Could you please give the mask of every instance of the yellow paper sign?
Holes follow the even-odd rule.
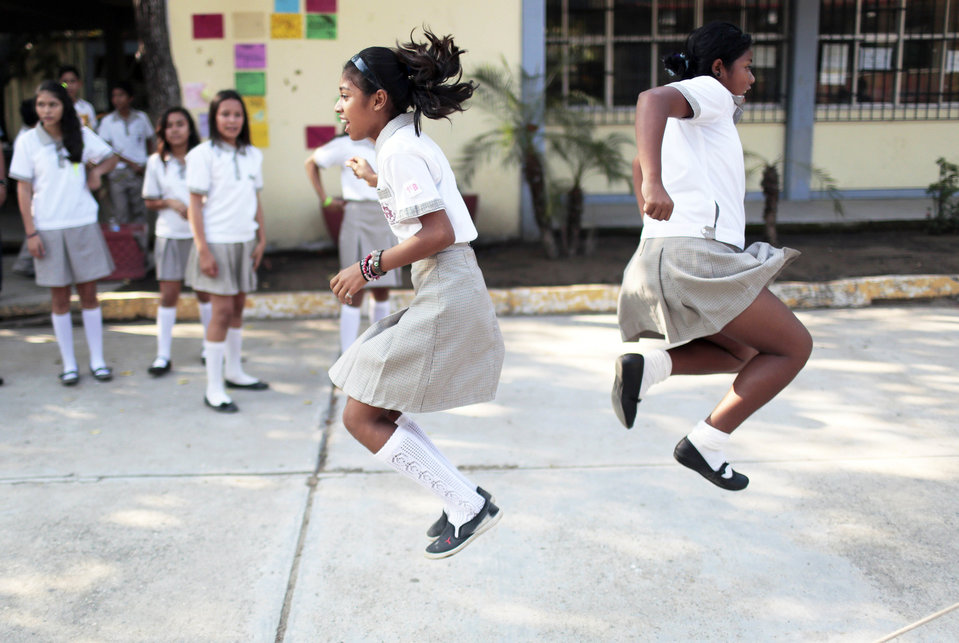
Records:
[[[275,13],[271,15],[271,37],[275,39],[299,39],[303,37],[303,22],[301,14],[281,14]]]
[[[265,123],[250,122],[250,129],[251,143],[258,148],[265,148],[269,146],[269,126]]]
[[[258,123],[267,123],[267,109],[265,96],[243,96],[243,100],[245,104],[248,113],[248,117],[251,125]]]

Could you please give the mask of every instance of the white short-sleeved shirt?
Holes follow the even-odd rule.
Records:
[[[83,125],[95,130],[98,124],[96,112],[91,103],[79,97],[74,103],[74,107],[78,117]]]
[[[250,144],[239,149],[221,142],[207,141],[192,149],[187,156],[186,177],[188,192],[205,196],[203,210],[205,239],[210,243],[237,243],[252,240],[255,236],[258,225],[255,219],[257,208],[257,192],[263,188],[262,167],[262,153]]]
[[[359,157],[365,159],[376,173],[376,152],[374,144],[368,139],[360,141],[354,141],[345,135],[334,138],[315,150],[312,157],[315,164],[321,168],[327,168],[338,165],[341,169],[341,181],[342,197],[347,200],[356,201],[378,201],[376,190],[364,181],[356,177],[352,170],[345,167],[346,161],[354,157]]]
[[[186,181],[186,163],[180,161],[171,155],[164,161],[157,152],[147,159],[142,195],[144,199],[158,200],[163,199],[176,199],[188,206],[189,194]],[[187,239],[193,236],[188,220],[170,207],[158,211],[155,236],[170,239]]]
[[[107,143],[111,145],[120,156],[141,165],[145,164],[147,157],[147,142],[154,137],[154,130],[146,114],[138,110],[131,110],[127,119],[122,118],[118,112],[114,111],[105,116],[101,122],[98,130],[99,134]],[[117,164],[116,169],[128,167],[122,160]]]
[[[379,167],[377,191],[382,210],[396,237],[401,242],[411,237],[421,229],[420,216],[440,210],[445,210],[455,233],[455,243],[473,241],[478,235],[458,188],[450,164],[437,144],[424,133],[415,134],[412,113],[404,113],[391,120],[381,132],[376,142],[377,162]]]
[[[675,204],[669,221],[659,221],[644,215],[642,237],[684,237],[711,238],[743,249],[745,238],[745,172],[742,146],[734,121],[736,106],[733,95],[715,78],[705,75],[666,85],[681,92],[692,108],[693,116],[687,119],[669,118],[665,129],[662,148],[662,179],[664,187]]]
[[[14,179],[33,183],[32,213],[35,227],[40,230],[51,230],[82,226],[97,222],[98,206],[87,185],[86,163],[98,164],[112,155],[114,150],[88,128],[82,127],[83,147],[81,163],[72,163],[65,147],[53,140],[42,127],[38,126],[17,137],[9,174]]]

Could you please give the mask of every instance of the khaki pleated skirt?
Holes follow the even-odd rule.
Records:
[[[664,338],[672,345],[717,333],[753,303],[761,291],[773,281],[783,268],[800,256],[799,251],[788,248],[776,248],[766,243],[757,242],[742,250],[714,240],[680,237],[643,239],[625,270],[618,303],[618,319],[623,341],[636,341],[641,338]]]
[[[154,250],[156,267],[156,280],[161,281],[184,281],[188,262],[193,243],[192,238],[182,239],[176,239],[161,237],[156,237]]]
[[[257,286],[257,277],[253,266],[252,253],[257,243],[254,239],[246,242],[232,243],[209,243],[208,246],[217,263],[218,273],[216,277],[210,277],[202,272],[199,266],[197,250],[194,244],[190,251],[186,272],[185,283],[195,290],[218,295],[231,296],[236,294],[254,292]]]
[[[341,269],[356,263],[375,250],[384,250],[392,247],[398,243],[383,214],[379,201],[348,201],[345,206],[343,222],[339,232],[338,245],[339,260]],[[364,288],[395,287],[401,286],[401,270],[393,270],[376,280],[366,284]]]
[[[410,306],[377,322],[358,338],[329,371],[333,383],[354,399],[374,407],[405,412],[434,412],[492,400],[495,396],[504,357],[504,345],[490,297],[472,249],[468,244],[456,244],[431,257],[415,262],[412,267],[414,298]]]
[[[48,287],[60,287],[91,282],[107,277],[113,272],[115,267],[108,247],[99,224],[92,223],[69,228],[49,230],[37,230],[44,248],[44,257],[34,260],[36,285]]]

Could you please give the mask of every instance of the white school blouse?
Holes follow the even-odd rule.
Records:
[[[95,130],[98,124],[96,112],[91,103],[81,98],[80,98],[75,101],[74,106],[76,113],[82,124]]]
[[[742,145],[733,119],[737,106],[732,94],[715,78],[705,75],[665,85],[681,92],[692,108],[693,116],[687,119],[668,118],[662,148],[662,179],[664,187],[675,204],[670,220],[660,222],[644,215],[642,238],[663,237],[690,237],[715,239],[742,249],[744,245],[745,213],[744,207],[745,187],[745,173]]]
[[[189,206],[189,193],[186,183],[186,163],[178,160],[171,154],[165,162],[157,153],[153,153],[147,160],[142,193],[144,199],[158,200],[163,199],[175,199]],[[158,211],[155,235],[159,237],[170,239],[188,239],[193,237],[188,220],[171,208],[165,208]]]
[[[376,151],[373,143],[368,138],[361,141],[354,141],[344,134],[331,140],[314,151],[312,158],[315,164],[320,168],[328,168],[337,165],[341,170],[341,182],[342,198],[351,201],[378,201],[377,191],[363,180],[357,178],[351,169],[345,167],[345,162],[351,158],[358,157],[365,159],[376,173]]]
[[[450,164],[437,144],[424,133],[415,134],[412,113],[404,113],[391,120],[381,132],[376,141],[377,163],[379,167],[377,191],[382,211],[399,242],[414,236],[422,227],[418,217],[439,210],[445,210],[455,233],[455,243],[470,242],[478,236],[456,183]]]
[[[140,165],[146,164],[147,156],[147,142],[154,137],[154,130],[146,114],[138,110],[131,110],[128,119],[122,118],[118,112],[114,111],[105,116],[101,122],[98,129],[99,135],[113,147],[119,155]],[[128,167],[122,160],[117,164],[116,169]]]
[[[81,163],[72,163],[69,159],[69,153],[61,143],[57,142],[39,125],[17,136],[9,175],[16,180],[31,182],[33,191],[32,212],[35,227],[39,230],[52,230],[82,226],[97,222],[98,206],[87,185],[86,163],[98,164],[114,154],[112,148],[89,128],[82,126],[83,147]]]
[[[207,141],[193,148],[187,155],[186,179],[188,192],[205,196],[203,207],[204,229],[207,243],[241,243],[254,239],[258,226],[255,217],[257,209],[257,193],[263,188],[262,167],[262,153],[250,144],[239,149],[222,142]]]

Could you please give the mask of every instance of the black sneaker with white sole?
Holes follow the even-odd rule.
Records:
[[[427,537],[435,539],[442,534],[448,523],[448,517],[444,509],[441,515],[430,527],[427,532]],[[485,499],[495,503],[495,499],[487,492],[480,487],[477,487],[475,491]]]
[[[457,536],[456,529],[452,523],[447,522],[446,526],[438,538],[425,549],[425,557],[433,559],[439,559],[454,555],[463,549],[478,536],[493,527],[501,517],[501,509],[488,498],[483,507],[477,515],[469,521],[461,526]]]

